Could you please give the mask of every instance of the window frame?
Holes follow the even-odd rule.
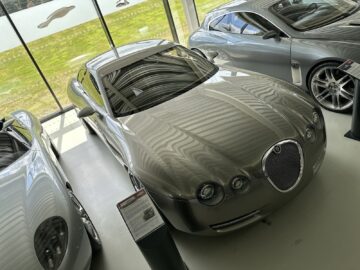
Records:
[[[239,10],[233,10],[235,11],[230,11],[226,13],[219,15],[210,20],[206,27],[206,30],[210,32],[219,32],[221,31],[216,30],[212,30],[210,29],[210,25],[212,22],[220,17],[221,17],[234,13],[251,13],[259,16],[266,20],[273,25],[281,32],[287,37],[284,38],[291,38],[291,36],[285,31],[271,20],[258,13],[253,11]],[[227,32],[228,33],[234,34],[235,33]],[[225,33],[226,32],[221,32],[223,33]],[[257,35],[252,35],[254,36],[256,36]],[[251,35],[247,35],[250,36],[252,36]],[[241,33],[240,35],[242,35]]]

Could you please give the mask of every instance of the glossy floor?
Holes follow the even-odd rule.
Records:
[[[259,270],[265,269],[284,270],[340,270],[358,270],[360,266],[360,209],[360,143],[342,137],[350,127],[351,116],[325,112],[328,136],[327,154],[323,166],[315,179],[302,193],[287,205],[269,217],[266,223],[259,223],[246,229],[218,237],[198,237],[175,232],[172,232],[183,258],[191,270],[234,269]],[[45,128],[52,136],[62,154],[62,163],[69,177],[75,192],[84,205],[98,230],[103,242],[103,251],[93,258],[92,270],[141,270],[149,268],[128,232],[124,223],[116,208],[115,204],[133,192],[125,171],[124,171],[97,137],[87,134],[76,118],[74,112],[70,112],[46,123]]]

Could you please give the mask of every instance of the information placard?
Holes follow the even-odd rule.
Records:
[[[117,204],[117,208],[118,208],[131,234],[136,242],[142,239],[165,224],[162,218],[151,199],[144,189],[142,189],[124,200]]]
[[[359,80],[360,80],[360,64],[355,62],[352,60],[348,60],[338,67],[341,71],[342,70],[353,77]]]

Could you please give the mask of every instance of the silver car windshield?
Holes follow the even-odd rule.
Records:
[[[306,31],[320,27],[349,16],[358,10],[359,4],[351,0],[282,0],[270,8],[271,11],[293,28],[299,31]]]
[[[136,113],[153,107],[169,100],[185,92],[190,90],[210,78],[217,72],[218,68],[213,64],[204,58],[189,50],[181,46],[176,46],[172,48],[145,58],[130,65],[114,71],[107,75],[102,80],[106,94],[115,117],[120,117]]]

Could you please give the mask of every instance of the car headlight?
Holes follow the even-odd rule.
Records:
[[[243,193],[247,192],[250,188],[250,180],[247,176],[243,175],[238,176],[234,177],[231,183],[231,185],[232,189],[240,192]]]
[[[68,239],[68,230],[67,225],[64,219],[60,217],[51,217],[40,224],[35,233],[34,242],[35,251],[39,261],[45,270],[54,270],[58,269],[65,255],[67,247]]]
[[[197,197],[200,202],[206,205],[210,206],[215,205],[219,203],[223,200],[224,196],[224,192],[222,187],[220,185],[213,183],[207,183],[200,186],[197,192]]]

